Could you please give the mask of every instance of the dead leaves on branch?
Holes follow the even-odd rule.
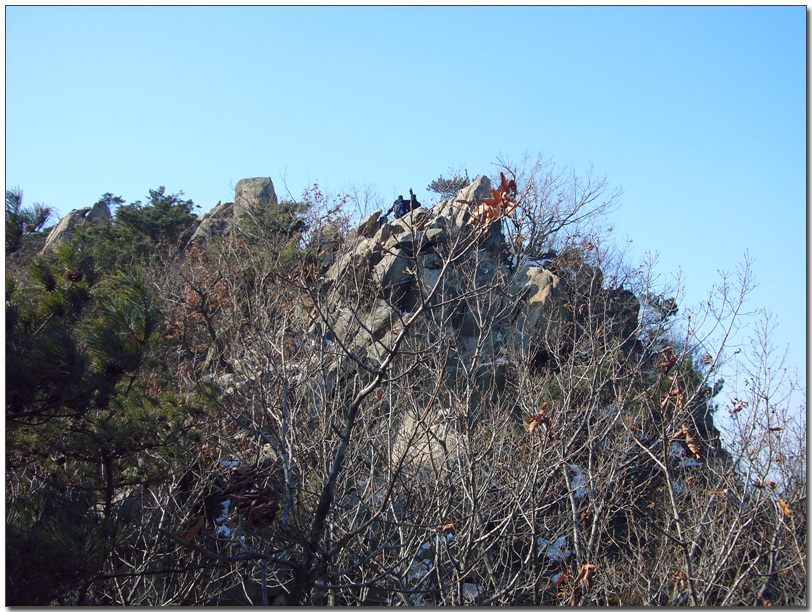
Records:
[[[692,454],[698,459],[703,459],[704,448],[698,436],[690,424],[685,423],[672,439],[673,442],[681,439],[685,439],[687,445]]]
[[[679,412],[685,409],[687,402],[687,397],[685,392],[681,389],[678,381],[674,379],[674,383],[671,389],[668,393],[661,395],[660,404],[661,409],[665,409],[673,398],[677,398],[677,405]]]
[[[187,542],[191,542],[194,537],[200,534],[205,523],[205,518],[202,516],[193,516],[184,524],[181,530],[175,534],[177,537],[181,538]]]
[[[576,582],[582,580],[586,583],[587,589],[591,589],[593,585],[593,580],[596,569],[596,565],[587,563],[583,565],[581,571],[576,579]]]
[[[737,398],[732,401],[736,402],[735,407],[730,411],[731,415],[736,414],[749,406],[749,403]]]
[[[479,233],[486,231],[496,221],[503,217],[512,215],[518,205],[517,199],[517,187],[514,179],[507,180],[504,173],[500,173],[501,181],[498,189],[491,189],[491,197],[482,198],[479,204],[473,201],[465,200],[456,200],[460,203],[475,205],[469,224],[474,225]]]
[[[242,465],[235,468],[232,472],[232,482],[223,493],[230,496],[234,503],[238,515],[245,515],[247,527],[260,529],[270,527],[274,520],[279,509],[278,496],[272,488],[266,487],[260,488],[255,485],[258,477],[258,471],[254,468],[246,465]]]
[[[663,355],[665,360],[655,366],[661,371],[663,375],[667,375],[674,366],[676,364],[677,358],[672,347],[668,346],[661,350],[658,354]]]
[[[580,583],[583,582],[587,590],[592,589],[594,582],[594,577],[596,570],[596,565],[589,563],[584,563],[578,575],[574,581],[574,585],[569,598],[568,605],[574,607],[579,605],[583,596],[584,588]],[[568,573],[563,573],[555,580],[555,585],[560,587],[572,579],[572,574]],[[567,596],[565,592],[559,596]]]
[[[525,421],[528,426],[528,433],[532,434],[539,425],[547,434],[548,440],[551,436],[551,422],[549,416],[547,416],[548,402],[542,402],[541,409],[539,413],[530,417]]]

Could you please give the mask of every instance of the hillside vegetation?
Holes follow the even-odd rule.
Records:
[[[751,278],[747,262],[711,291],[709,301],[688,312],[678,301],[680,288],[663,283],[651,264],[631,263],[614,244],[607,219],[620,194],[592,174],[581,176],[540,159],[502,165],[496,176],[438,178],[431,187],[443,200],[394,219],[370,192],[331,197],[315,185],[296,200],[279,201],[269,178],[239,182],[234,200],[196,218],[193,201],[152,189],[147,201],[129,204],[109,193],[76,217],[67,236],[46,240],[47,207],[25,208],[19,189],[6,194],[6,605],[622,605],[806,605],[806,436],[789,382],[776,377],[767,321],[743,349],[727,346],[742,325]],[[736,380],[721,380],[738,363]]]

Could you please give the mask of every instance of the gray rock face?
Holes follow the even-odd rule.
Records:
[[[270,204],[274,204],[278,202],[277,198],[271,178],[267,177],[260,177],[258,178],[248,178],[240,180],[235,187],[234,208],[234,218],[239,219],[240,215],[254,208]]]
[[[240,179],[235,188],[235,197],[233,203],[220,203],[210,211],[199,216],[197,220],[190,242],[203,242],[220,237],[229,233],[234,227],[242,214],[263,206],[278,203],[277,197],[270,177]]]
[[[233,203],[220,203],[210,211],[199,216],[196,223],[190,242],[199,241],[207,241],[221,236],[225,234],[231,225],[233,217]]]
[[[377,211],[362,221],[348,236],[345,244],[323,276],[326,303],[338,304],[332,323],[332,331],[322,330],[318,322],[310,324],[309,333],[333,340],[332,333],[346,338],[345,346],[352,346],[372,362],[381,362],[400,328],[399,321],[434,292],[434,302],[447,301],[466,294],[478,294],[477,303],[464,301],[443,317],[446,336],[455,339],[459,361],[470,360],[475,354],[486,360],[494,360],[508,343],[528,352],[534,337],[550,337],[560,333],[564,298],[561,281],[554,273],[535,266],[510,267],[501,247],[505,242],[500,223],[496,223],[479,237],[470,223],[472,205],[457,200],[475,202],[490,195],[491,181],[480,175],[455,198],[440,203],[432,209],[419,208],[397,220],[388,221]],[[374,300],[368,310],[359,313],[355,305],[364,293]],[[456,263],[443,273],[443,262],[456,253]]]
[[[89,225],[108,221],[111,217],[110,211],[106,204],[98,201],[94,206],[73,210],[63,217],[54,229],[49,233],[42,251],[42,253],[47,253],[54,252],[62,244],[70,240],[75,227],[83,225]]]
[[[506,387],[508,363],[532,363],[539,352],[560,350],[569,336],[564,332],[578,322],[570,304],[573,295],[600,297],[594,303],[605,304],[606,333],[631,334],[638,322],[639,303],[630,291],[604,289],[601,271],[581,261],[576,275],[567,266],[559,273],[534,265],[513,266],[505,250],[507,244],[500,221],[481,233],[470,223],[472,207],[490,194],[491,181],[480,175],[454,198],[439,203],[433,209],[419,208],[391,222],[378,210],[361,221],[343,240],[337,228],[326,227],[311,238],[309,246],[323,258],[320,282],[294,316],[311,362],[281,364],[277,367],[300,368],[294,380],[300,393],[309,393],[316,409],[327,409],[333,399],[357,385],[356,375],[367,376],[387,359],[399,338],[405,355],[444,354],[444,383],[450,391],[458,384],[467,385],[471,419],[478,420],[477,412]],[[412,466],[434,461],[437,465],[461,450],[458,417],[439,408],[425,415],[402,414],[394,424],[391,449],[395,458],[405,457]],[[247,179],[238,183],[235,199],[250,207],[275,200],[270,179]],[[214,237],[234,224],[237,205],[224,204],[201,217],[197,234]],[[408,334],[400,338],[411,313],[423,303],[430,306]]]

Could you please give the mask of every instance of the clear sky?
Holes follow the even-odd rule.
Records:
[[[790,365],[806,371],[806,7],[6,7],[6,187],[22,187],[26,202],[51,204],[61,214],[91,204],[108,191],[132,201],[146,198],[149,189],[163,185],[173,193],[181,190],[205,211],[233,197],[233,185],[242,177],[271,176],[282,193],[281,176],[296,197],[312,180],[333,191],[370,182],[389,200],[413,187],[420,201],[431,201],[424,187],[451,167],[466,167],[470,176],[493,173],[497,155],[517,160],[526,152],[541,153],[583,171],[590,163],[625,193],[613,220],[617,233],[630,236],[635,255],[657,250],[663,276],[680,273],[687,286],[686,304],[702,301],[720,269],[733,270],[749,250],[759,286],[749,305],[768,308],[778,316],[777,344],[790,346]]]

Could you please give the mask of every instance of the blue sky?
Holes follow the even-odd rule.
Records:
[[[243,177],[271,176],[280,192],[282,175],[295,196],[314,180],[332,191],[370,182],[388,199],[413,187],[421,201],[431,200],[424,187],[451,167],[465,167],[471,176],[493,173],[498,155],[518,160],[527,150],[584,171],[590,163],[625,193],[612,220],[618,234],[631,237],[634,255],[657,250],[663,276],[682,272],[688,304],[702,300],[721,269],[733,270],[749,250],[759,286],[748,306],[768,308],[778,316],[777,345],[790,345],[790,365],[806,371],[806,6],[773,7],[6,7],[6,185],[22,187],[26,201],[53,205],[60,214],[91,204],[108,191],[134,202],[162,184],[171,192],[182,191],[204,210],[233,197],[232,186]]]

